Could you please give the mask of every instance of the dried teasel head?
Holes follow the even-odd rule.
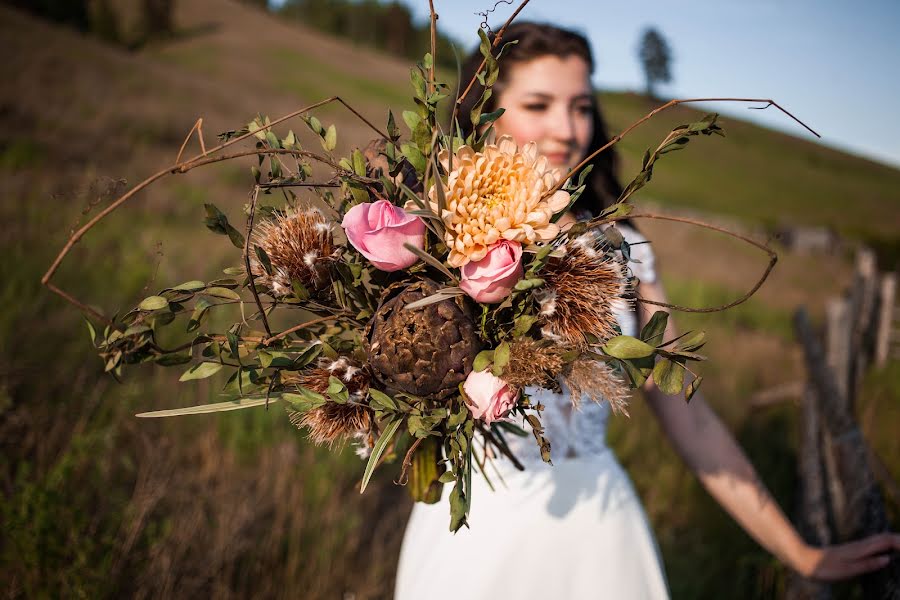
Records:
[[[270,289],[275,296],[284,296],[293,293],[293,280],[298,282],[311,291],[321,290],[331,284],[330,268],[332,263],[338,259],[339,249],[334,245],[332,233],[333,224],[317,209],[299,210],[290,208],[283,214],[259,224],[254,230],[251,240],[250,260],[251,270],[257,281]],[[253,246],[259,246],[268,257],[271,264],[271,274],[267,271],[254,250]]]
[[[546,283],[537,296],[540,307],[539,313],[544,324],[542,331],[547,338],[558,341],[566,345],[583,346],[589,342],[588,335],[602,341],[616,335],[618,323],[616,314],[629,308],[630,279],[622,260],[607,252],[590,232],[572,241],[565,255],[550,262],[540,274]]]
[[[562,371],[565,364],[563,358],[565,349],[557,345],[535,340],[528,337],[520,337],[509,342],[510,354],[509,361],[503,371],[502,379],[512,386],[520,389],[529,386],[538,386],[543,387],[551,385],[556,376]]]
[[[320,358],[314,367],[298,373],[283,371],[281,378],[285,384],[299,386],[320,394],[325,395],[328,389],[330,377],[334,376],[343,382],[350,394],[351,399],[358,401],[364,400],[367,394],[371,376],[368,367],[346,356],[342,356],[336,359]]]
[[[570,390],[573,403],[577,408],[583,395],[598,403],[605,401],[609,402],[613,412],[628,415],[627,404],[630,391],[624,380],[605,362],[582,357],[569,364],[562,372],[562,383]]]
[[[308,436],[315,444],[332,446],[337,442],[357,437],[369,431],[372,423],[371,409],[364,405],[353,403],[341,404],[329,401],[322,406],[303,413],[294,411],[289,413],[289,417],[292,423],[299,428],[307,428]]]
[[[329,399],[324,405],[306,412],[288,411],[291,422],[299,428],[306,428],[310,439],[318,445],[326,444],[330,446],[337,442],[349,439],[368,439],[372,424],[372,410],[362,402],[366,397],[371,377],[366,368],[345,356],[335,360],[320,359],[315,367],[299,374],[283,374],[282,381],[287,384],[300,386],[323,395],[327,393],[330,377],[336,377],[344,383],[350,394],[350,402],[338,403]]]

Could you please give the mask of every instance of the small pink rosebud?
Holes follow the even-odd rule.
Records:
[[[500,378],[496,377],[488,370],[478,372],[472,371],[462,386],[468,401],[468,407],[476,419],[481,419],[488,425],[501,418],[516,405],[518,394],[513,388]]]
[[[481,260],[469,262],[460,268],[462,274],[460,288],[477,301],[483,303],[498,303],[507,297],[515,285],[523,277],[522,254],[522,247],[518,242],[501,240],[490,247],[485,256]]]

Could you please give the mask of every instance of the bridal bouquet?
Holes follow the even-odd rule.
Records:
[[[401,131],[391,113],[379,140],[343,159],[333,156],[337,132],[304,110],[274,122],[260,116],[242,128],[221,135],[222,145],[173,166],[164,173],[181,173],[214,161],[253,156],[246,229],[240,232],[215,205],[206,204],[206,227],[234,243],[236,266],[226,269],[224,277],[184,282],[146,298],[126,314],[111,319],[70,298],[93,317],[88,323],[93,342],[108,371],[119,378],[128,364],[187,365],[179,381],[188,382],[227,372],[226,401],[209,405],[140,414],[166,417],[282,404],[293,422],[319,444],[355,443],[367,461],[362,476],[361,491],[384,459],[402,459],[400,478],[417,501],[437,502],[447,484],[453,532],[467,522],[476,440],[487,461],[500,455],[515,460],[503,438],[526,433],[516,424],[527,422],[545,461],[551,461],[551,442],[543,434],[540,404],[531,401],[526,389],[568,387],[574,400],[585,396],[623,410],[629,389],[641,385],[652,374],[655,384],[668,393],[682,393],[686,363],[704,358],[695,352],[705,343],[702,332],[663,341],[667,313],[658,311],[637,338],[621,335],[615,314],[634,301],[629,246],[613,223],[630,215],[629,197],[651,178],[654,162],[665,153],[682,147],[692,136],[718,133],[715,116],[678,128],[645,157],[641,171],[615,206],[588,222],[561,228],[559,219],[581,195],[586,170],[566,174],[551,168],[532,143],[519,148],[510,137],[494,138],[491,125],[504,111],[481,112],[497,77],[499,50],[481,31],[484,63],[477,77],[485,89],[470,118],[480,129],[464,138],[455,125],[445,130],[438,120],[439,105],[449,97],[449,87],[435,80],[431,53],[411,70],[416,108],[401,115],[408,131]],[[292,131],[278,133],[275,126],[298,115],[321,143],[324,155],[306,149]],[[240,319],[229,323],[210,315],[240,307]],[[221,150],[244,141],[254,149],[225,156]],[[112,204],[111,211],[152,181],[153,177]],[[315,178],[314,164],[327,167],[330,176]],[[700,382],[699,377],[684,391],[688,400]],[[66,250],[44,278],[46,285]],[[94,223],[73,235],[75,241]],[[293,191],[312,192],[302,199]]]

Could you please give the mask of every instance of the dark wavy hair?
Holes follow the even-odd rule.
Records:
[[[514,45],[508,47],[500,61],[499,77],[494,87],[494,92],[482,111],[486,113],[497,109],[495,101],[506,83],[505,76],[516,63],[522,63],[547,55],[563,58],[574,56],[582,58],[587,64],[592,74],[594,67],[593,57],[587,39],[578,33],[546,24],[530,22],[519,22],[513,24],[504,32],[501,43],[517,41]],[[615,203],[623,191],[616,175],[618,160],[615,150],[611,147],[591,160],[593,167],[585,182],[586,189],[573,208],[574,212],[588,212],[592,215],[597,215],[605,208]],[[480,98],[484,89],[477,81],[460,106],[458,118],[462,131],[467,135],[475,129],[470,117],[471,110]],[[589,147],[592,151],[611,141],[595,96],[592,101],[593,134]],[[466,59],[461,68],[461,85],[465,85],[474,77],[483,57],[476,48]],[[492,34],[488,37],[493,42],[496,34]]]

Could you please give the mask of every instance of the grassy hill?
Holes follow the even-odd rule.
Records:
[[[0,248],[3,254],[0,324],[0,439],[3,445],[2,574],[8,596],[183,596],[332,598],[348,592],[360,598],[389,598],[399,543],[410,504],[384,469],[364,497],[355,492],[362,465],[350,451],[336,456],[308,445],[278,409],[149,423],[131,417],[140,410],[194,404],[216,397],[218,380],[179,386],[176,371],[132,369],[121,386],[103,375],[77,311],[42,289],[38,280],[77,222],[84,222],[124,187],[173,162],[186,133],[201,115],[208,147],[219,132],[242,126],[258,112],[275,117],[337,93],[380,127],[389,105],[397,113],[409,105],[408,64],[277,19],[248,5],[226,0],[179,1],[176,38],[130,53],[0,7],[0,49],[5,57],[0,95]],[[662,161],[645,196],[661,204],[726,214],[753,223],[787,222],[830,225],[848,235],[895,243],[900,212],[900,171],[729,118],[726,139],[701,140]],[[170,178],[135,198],[87,236],[66,260],[55,282],[109,312],[129,307],[148,292],[189,279],[214,279],[217,267],[236,263],[233,247],[205,230],[203,202],[213,201],[238,223],[250,184],[249,163],[217,166]],[[791,341],[790,311],[803,302],[819,315],[824,299],[850,283],[847,259],[786,255],[759,295],[739,309],[708,317],[678,320],[682,327],[706,327],[712,360],[705,370],[707,395],[745,444],[779,499],[789,509],[793,499],[793,406],[787,405],[762,412],[751,410],[745,400],[756,390],[802,377],[798,350]],[[630,420],[615,420],[609,436],[639,488],[661,543],[675,597],[769,597],[784,580],[784,571],[731,523],[661,442],[657,426],[637,399]],[[738,295],[764,266],[763,257],[713,234],[649,222],[642,225],[655,246],[670,294],[677,303],[710,304]],[[701,115],[681,107],[654,120],[622,141],[623,177],[635,171],[641,153],[673,126]],[[614,131],[619,131],[654,107],[638,96],[605,93],[601,99]],[[339,153],[366,142],[372,134],[343,108],[331,105],[316,114],[339,127]],[[896,367],[868,382],[870,406],[898,397]],[[873,421],[869,432],[882,456],[898,456],[896,442]]]

